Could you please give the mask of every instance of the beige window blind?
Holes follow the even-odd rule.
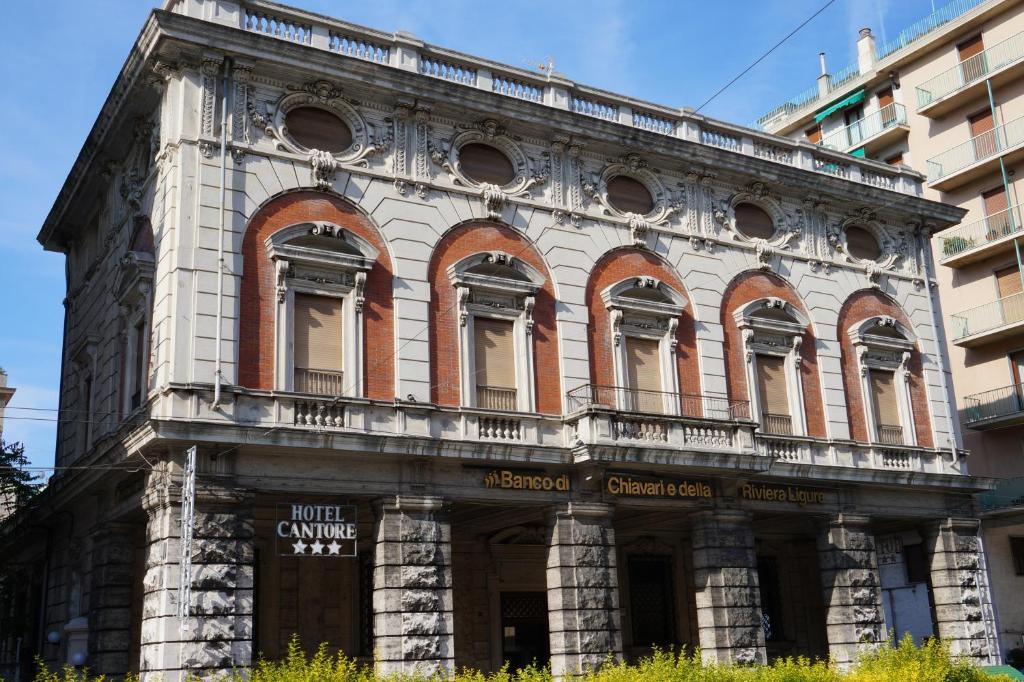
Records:
[[[516,388],[513,334],[513,323],[509,321],[474,317],[476,385],[500,388]]]
[[[626,337],[626,370],[628,388],[640,391],[662,391],[659,352],[659,344],[657,340]]]
[[[298,368],[339,372],[343,370],[342,347],[342,300],[336,298],[296,293],[294,305],[294,366]]]
[[[762,412],[774,415],[790,415],[790,409],[785,371],[785,359],[781,357],[768,355],[757,355],[756,360],[758,388]]]
[[[1023,292],[1022,284],[1019,270],[1017,266],[1012,266],[1007,268],[1001,269],[995,271],[997,282],[998,293],[1000,298],[1005,298]]]
[[[870,383],[874,405],[874,414],[877,425],[882,426],[899,427],[900,423],[894,372],[881,370],[870,370]]]

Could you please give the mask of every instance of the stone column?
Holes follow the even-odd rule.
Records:
[[[621,658],[622,648],[614,533],[612,522],[613,507],[605,504],[572,502],[556,508],[551,516],[548,541],[547,586],[551,664],[553,675],[558,679],[598,668],[609,654]]]
[[[692,544],[699,642],[703,661],[710,663],[762,663],[766,661],[764,633],[761,618],[761,607],[755,544],[750,514],[739,511],[707,511],[693,515]]]
[[[852,663],[861,649],[877,647],[885,638],[884,613],[881,600],[880,577],[878,569],[874,537],[868,526],[870,520],[865,516],[840,514],[829,521],[818,537],[819,562],[826,613],[826,629],[830,655],[837,664],[844,667]]]
[[[128,659],[132,647],[131,636],[132,608],[134,581],[143,577],[133,575],[135,526],[122,523],[107,523],[92,534],[92,561],[89,620],[88,667],[92,673],[121,677],[132,669],[134,663]]]
[[[251,500],[244,492],[205,486],[201,481],[197,484],[190,606],[187,629],[183,630],[178,615],[180,552],[180,493],[170,491],[164,472],[154,472],[143,503],[148,513],[145,588],[143,606],[141,671],[143,680],[183,680],[188,674],[206,677],[251,664],[252,656],[254,551]]]
[[[454,672],[454,651],[450,525],[441,498],[398,495],[378,502],[377,509],[373,602],[375,654],[379,671],[383,674],[450,674]]]
[[[978,535],[980,523],[977,519],[955,519],[949,518],[936,523],[924,531],[925,546],[929,554],[931,583],[938,637],[948,643],[954,655],[972,657],[986,664],[990,656],[982,599],[987,582],[982,580],[982,567],[980,559],[980,543]]]

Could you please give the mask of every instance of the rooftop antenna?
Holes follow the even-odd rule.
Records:
[[[553,56],[549,55],[540,60],[530,59],[524,60],[524,63],[528,65],[531,69],[547,75],[554,73],[555,69],[555,61]]]

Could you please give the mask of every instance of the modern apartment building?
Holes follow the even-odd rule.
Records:
[[[408,34],[381,32],[259,0],[171,0],[149,17],[38,237],[43,247],[67,253],[69,274],[62,388],[56,474],[33,510],[2,527],[3,556],[19,566],[0,645],[19,655],[166,680],[248,665],[258,653],[278,657],[292,634],[376,662],[385,671],[484,669],[549,660],[557,676],[658,646],[697,645],[708,660],[751,662],[790,654],[832,655],[842,666],[892,633],[939,634],[960,654],[990,660],[996,650],[972,498],[987,485],[964,474],[934,293],[930,236],[960,222],[964,210],[923,198],[925,177],[912,169],[855,157],[430,45]]]
[[[769,132],[897,166],[909,166],[926,175],[924,196],[964,208],[966,212],[961,225],[937,233],[932,243],[964,446],[970,453],[970,474],[1005,479],[996,491],[984,495],[986,549],[1004,652],[1024,645],[1024,527],[1024,290],[1019,237],[1024,236],[1019,194],[1024,157],[1024,3],[1008,0],[956,0],[901,32],[895,40],[880,46],[869,29],[862,29],[857,45],[858,63],[829,75],[821,55],[822,74],[816,87],[763,116],[758,123]]]

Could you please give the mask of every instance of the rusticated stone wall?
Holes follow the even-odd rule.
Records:
[[[374,642],[378,671],[384,674],[398,673],[447,674],[454,670],[453,612],[450,523],[440,498],[401,495],[379,501],[377,510],[373,605],[374,617]]]
[[[134,548],[132,542],[134,535],[132,526],[124,524],[106,524],[93,535],[89,623],[88,664],[90,671],[99,674],[119,676],[131,671],[133,666],[129,653],[132,649],[132,631],[133,568]]]
[[[549,528],[547,574],[550,649],[552,673],[558,679],[599,667],[608,655],[621,656],[622,646],[612,506],[598,503],[568,503],[557,508],[552,515]]]
[[[980,555],[981,547],[978,535],[980,522],[975,519],[946,519],[925,530],[925,548],[930,554],[930,575],[938,637],[950,645],[953,654],[972,657],[987,663],[990,654],[983,611]]]
[[[761,607],[754,536],[749,513],[737,511],[708,511],[694,515],[692,537],[693,559],[699,641],[703,659],[707,662],[753,663],[766,661],[764,634],[761,619]]]
[[[819,536],[818,544],[824,602],[827,611],[826,628],[830,655],[839,666],[850,665],[860,650],[877,646],[885,639],[884,614],[881,601],[881,591],[874,536],[870,531],[867,517],[842,514],[831,520]]]

